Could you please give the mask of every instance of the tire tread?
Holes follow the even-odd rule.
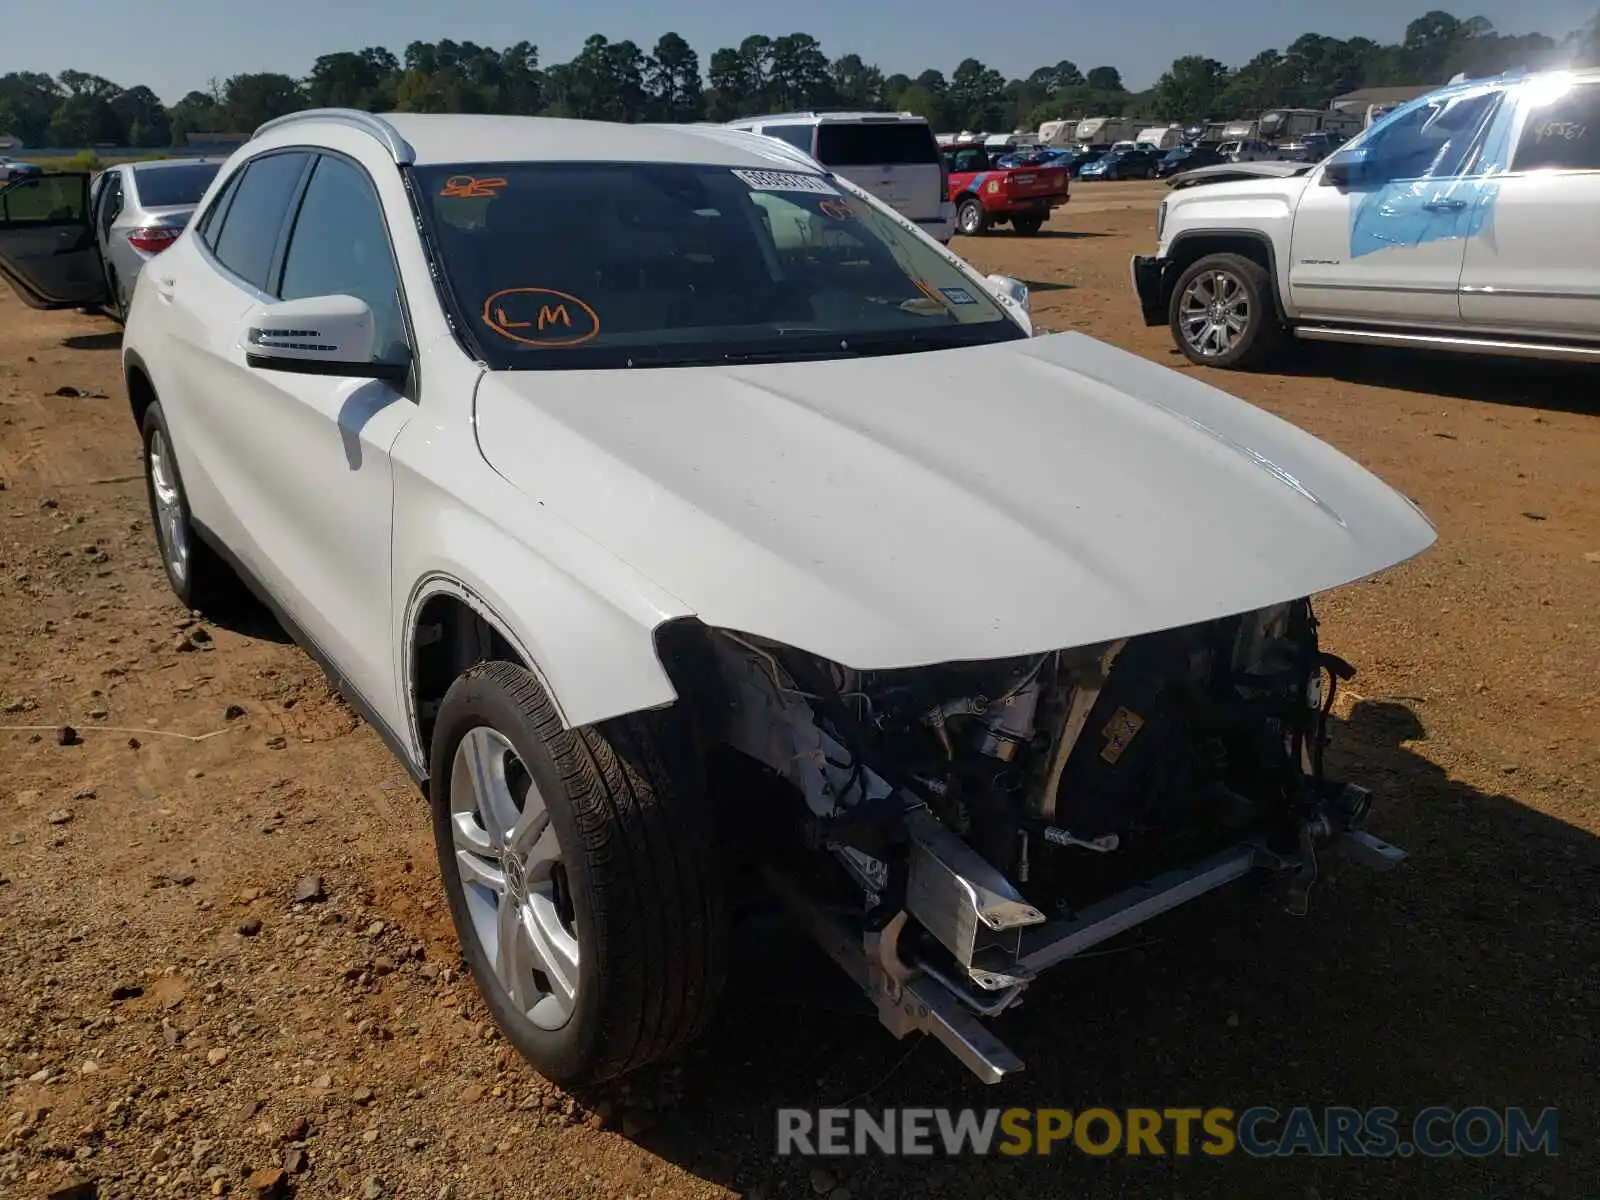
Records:
[[[726,920],[711,827],[690,747],[669,712],[638,713],[579,729],[564,728],[556,708],[533,674],[512,662],[498,661],[473,666],[462,678],[502,689],[526,715],[554,760],[578,826],[586,860],[594,944],[583,951],[599,957],[601,975],[609,980],[602,1004],[598,1057],[585,1075],[591,1083],[619,1075],[674,1054],[700,1032],[715,1004],[724,973]]]
[[[1170,332],[1179,350],[1195,364],[1225,369],[1246,369],[1260,364],[1272,355],[1282,344],[1286,331],[1278,314],[1274,281],[1266,269],[1253,259],[1233,252],[1218,252],[1198,259],[1183,271],[1174,285],[1168,307]],[[1179,300],[1192,275],[1202,269],[1228,269],[1238,274],[1249,290],[1252,309],[1264,316],[1247,333],[1241,345],[1228,354],[1209,359],[1194,355],[1183,337],[1178,320]]]

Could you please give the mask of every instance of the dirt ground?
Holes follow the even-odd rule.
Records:
[[[1595,373],[1326,347],[1297,349],[1269,374],[1199,373],[1331,441],[1411,496],[1439,524],[1439,545],[1416,561],[1320,600],[1325,643],[1360,668],[1338,707],[1337,768],[1383,795],[1374,829],[1413,852],[1404,869],[1380,878],[1335,868],[1300,921],[1241,891],[1205,900],[1049,976],[999,1030],[1029,1065],[1015,1081],[987,1090],[933,1045],[895,1042],[870,1019],[799,1003],[750,955],[713,1029],[681,1062],[594,1094],[569,1095],[524,1068],[494,1031],[461,968],[436,872],[424,805],[380,743],[263,615],[222,626],[193,621],[171,598],[155,558],[112,322],[81,313],[35,314],[0,292],[0,754],[0,1195],[40,1197],[70,1180],[96,1180],[100,1197],[256,1195],[250,1173],[287,1167],[294,1193],[308,1197],[982,1197],[1582,1197],[1600,1180],[1600,913],[1600,391]],[[817,1164],[774,1157],[776,1107],[876,1106],[1390,1105],[1408,1114],[1428,1104],[1559,1107],[1561,1157],[1376,1161],[1220,1159],[865,1160]],[[957,244],[976,264],[1026,279],[1042,326],[1090,333],[1185,371],[1164,330],[1142,328],[1127,279],[1127,256],[1154,245],[1152,186],[1087,183],[1038,239],[998,233]],[[322,902],[291,903],[306,875],[322,878]]]

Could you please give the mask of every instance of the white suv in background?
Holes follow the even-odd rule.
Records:
[[[948,174],[934,134],[924,118],[910,113],[852,112],[798,113],[750,117],[729,123],[733,127],[784,140],[891,206],[942,243],[948,244],[955,231],[955,207],[948,196]]]
[[[1399,107],[1319,164],[1289,178],[1262,178],[1196,187],[1168,197],[1157,210],[1158,251],[1132,260],[1134,283],[1148,325],[1168,324],[1180,351],[1199,364],[1238,368],[1262,359],[1288,332],[1305,339],[1600,362],[1600,68],[1454,84]]]

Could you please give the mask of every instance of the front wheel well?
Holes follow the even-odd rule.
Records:
[[[504,661],[530,668],[505,636],[482,614],[457,595],[442,593],[433,595],[424,602],[411,629],[407,648],[411,665],[411,703],[423,755],[428,755],[440,704],[453,682],[472,667],[490,661]]]
[[[1281,319],[1286,316],[1278,289],[1274,255],[1270,244],[1262,237],[1247,233],[1219,232],[1180,237],[1171,248],[1166,259],[1167,268],[1163,274],[1163,290],[1161,300],[1163,312],[1170,305],[1172,290],[1177,280],[1194,262],[1214,254],[1235,254],[1255,262],[1262,267],[1271,281],[1275,306]]]
[[[142,430],[146,411],[158,399],[157,394],[148,376],[140,365],[130,364],[126,370],[125,379],[132,416],[136,427]]]

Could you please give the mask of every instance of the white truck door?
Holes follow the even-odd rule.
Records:
[[[1459,292],[1463,322],[1474,327],[1535,335],[1600,338],[1600,83],[1555,79],[1530,83],[1512,131],[1513,152],[1508,170],[1478,196],[1480,235],[1468,241]]]
[[[1312,173],[1296,211],[1290,249],[1289,281],[1292,306],[1300,318],[1453,327],[1461,322],[1457,292],[1482,176],[1478,160],[1481,146],[1500,100],[1500,90],[1478,89],[1425,98],[1396,111],[1353,146],[1340,151]],[[1349,181],[1336,184],[1329,168],[1348,163]]]

